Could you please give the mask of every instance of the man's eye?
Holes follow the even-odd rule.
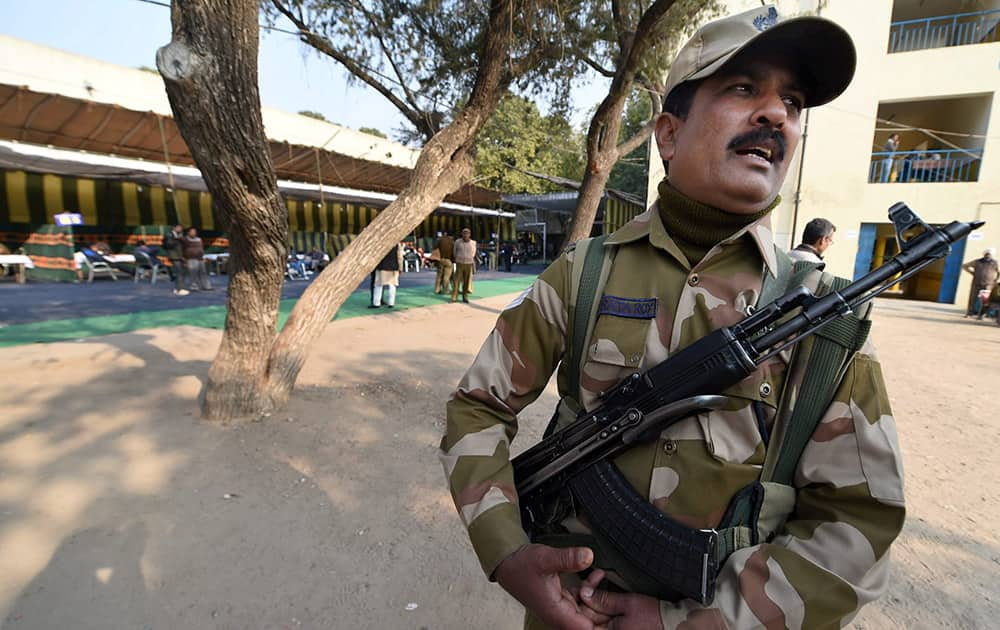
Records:
[[[783,99],[786,105],[794,109],[795,111],[800,112],[803,108],[803,104],[802,100],[796,97],[788,96]]]

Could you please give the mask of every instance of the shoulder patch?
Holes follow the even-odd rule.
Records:
[[[622,317],[640,319],[655,319],[657,310],[658,298],[626,298],[609,295],[603,295],[600,301],[598,315],[612,315]]]

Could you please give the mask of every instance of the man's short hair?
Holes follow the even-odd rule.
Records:
[[[813,245],[824,237],[832,235],[836,228],[829,220],[822,218],[815,218],[808,222],[804,228],[802,242],[809,245]]]
[[[678,85],[665,96],[663,104],[663,112],[671,114],[682,120],[686,119],[690,111],[695,94],[704,80],[693,80],[684,82]]]

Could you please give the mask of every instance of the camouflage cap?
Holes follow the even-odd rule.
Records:
[[[856,65],[856,51],[849,34],[841,27],[828,19],[810,16],[782,20],[774,6],[765,6],[712,22],[701,27],[683,47],[673,62],[667,80],[665,94],[683,82],[709,77],[735,57],[744,53],[777,52],[792,65],[802,83],[806,96],[805,106],[811,107],[825,104],[840,95],[852,80]]]

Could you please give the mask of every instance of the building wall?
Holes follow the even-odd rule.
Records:
[[[836,242],[827,253],[828,269],[836,274],[851,277],[858,248],[857,234],[862,223],[887,223],[886,211],[896,201],[905,201],[928,223],[944,223],[954,220],[985,219],[987,223],[967,246],[966,259],[976,258],[985,247],[1000,245],[1000,110],[991,91],[1000,85],[1000,43],[943,48],[892,54],[886,54],[893,6],[889,1],[849,0],[830,0],[822,15],[840,23],[853,37],[859,53],[858,71],[850,88],[835,102],[811,112],[803,171],[800,209],[795,221],[797,233],[809,219],[819,216],[830,218],[838,227]],[[867,174],[876,124],[875,118],[880,103],[968,97],[985,94],[992,106],[969,112],[971,119],[940,120],[932,114],[927,117],[942,129],[959,131],[971,127],[986,127],[986,138],[979,182],[960,183],[868,184]],[[962,303],[968,291],[968,277],[961,278],[956,301]],[[777,211],[784,217],[792,217],[791,194]],[[965,2],[958,0],[950,3],[955,13],[970,10]]]

